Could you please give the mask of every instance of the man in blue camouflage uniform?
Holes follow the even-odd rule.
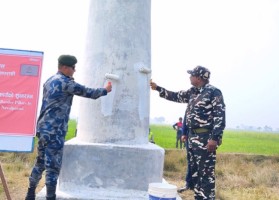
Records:
[[[151,81],[150,84],[151,88],[158,91],[160,96],[161,97],[171,101],[182,103],[188,103],[185,114],[186,118],[186,124],[189,129],[189,136],[188,134],[190,164],[192,177],[192,181],[194,186],[195,198],[197,200],[215,200],[215,174],[216,152],[217,147],[221,144],[223,132],[225,125],[225,105],[221,91],[217,88],[209,84],[210,72],[207,68],[198,65],[195,69],[186,71],[191,75],[190,80],[193,87],[185,91],[174,92],[166,90],[165,88],[159,86],[155,83]]]
[[[69,55],[61,55],[58,59],[58,72],[47,80],[44,84],[43,89],[43,95],[41,111],[37,121],[38,153],[36,161],[29,178],[29,188],[25,200],[35,200],[35,190],[42,176],[43,171],[46,170],[45,178],[46,190],[47,190],[46,197],[47,200],[56,200],[56,189],[57,181],[60,171],[62,162],[63,150],[65,138],[68,128],[68,122],[74,94],[80,96],[87,98],[96,99],[107,94],[112,88],[111,84],[107,84],[104,88],[92,89],[94,88],[88,88],[75,82],[73,78],[73,75],[75,71],[75,64],[77,63],[77,59],[73,56]]]
[[[184,187],[178,189],[179,194],[180,193],[183,192],[187,190],[193,190],[194,188],[192,178],[191,168],[190,161],[189,148],[189,144],[188,140],[189,130],[186,124],[186,116],[185,114],[183,121],[183,133],[181,137],[181,140],[185,143],[186,151],[187,168],[185,178],[185,183],[186,183]]]

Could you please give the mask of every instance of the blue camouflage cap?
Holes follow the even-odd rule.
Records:
[[[210,77],[210,72],[207,68],[200,66],[195,67],[193,70],[189,70],[186,72],[192,75],[192,76],[196,76],[200,77],[205,80],[208,80]]]

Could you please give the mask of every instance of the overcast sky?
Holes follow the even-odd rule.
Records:
[[[211,72],[211,83],[220,89],[223,93],[227,109],[227,127],[235,127],[239,125],[263,126],[267,125],[279,129],[278,117],[279,109],[278,105],[279,99],[278,79],[279,69],[279,1],[275,0],[199,0],[195,1],[187,0],[152,0],[152,78],[154,82],[172,91],[185,90],[191,87],[187,70],[199,65],[209,68]],[[84,55],[87,18],[88,0],[58,0],[54,1],[40,0],[1,0],[0,5],[0,48],[8,48],[43,51],[44,57],[42,83],[57,70],[57,57],[61,54],[72,54],[81,59]],[[157,92],[151,91],[150,117],[164,117],[171,124],[177,121],[179,117],[184,115],[186,104],[180,104],[167,101],[159,97]],[[74,101],[72,116],[76,115],[78,102]]]

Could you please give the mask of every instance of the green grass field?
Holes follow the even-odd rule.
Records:
[[[68,127],[68,132],[66,136],[65,140],[68,140],[74,137],[75,137],[76,127],[76,121],[74,120],[69,120]]]
[[[264,133],[260,132],[238,131],[234,131],[226,130],[224,133],[224,138],[223,142],[224,144],[220,147],[219,151],[222,152],[243,153],[248,153],[262,155],[279,155],[279,134],[277,133]]]
[[[223,143],[218,150],[218,152],[227,153],[243,153],[247,154],[268,155],[279,155],[279,134],[273,133],[254,132],[248,131],[229,130],[225,130],[223,137]],[[170,126],[162,125],[151,125],[150,128],[154,135],[155,140],[156,144],[164,148],[168,149],[175,148],[175,143],[176,133],[174,129]]]
[[[279,134],[273,133],[256,132],[246,131],[229,130],[225,130],[223,137],[223,142],[218,151],[224,153],[243,153],[247,154],[268,155],[279,155]],[[175,148],[176,132],[171,125],[167,126],[168,125],[151,125],[150,127],[152,132],[153,132],[156,144],[164,148],[168,149]]]
[[[223,142],[218,151],[224,153],[242,153],[247,154],[268,155],[279,155],[279,134],[273,133],[256,132],[246,131],[229,130],[225,130],[223,137]],[[171,125],[150,125],[150,128],[153,133],[156,144],[161,147],[167,149],[174,149],[175,147],[176,136],[176,132]],[[69,120],[69,130],[65,140],[67,140],[75,136],[76,122],[73,120]]]

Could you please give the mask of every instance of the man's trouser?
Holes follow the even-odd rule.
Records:
[[[190,163],[189,147],[188,137],[186,143],[185,141],[186,151],[187,167],[185,178],[186,186],[187,186],[191,189],[193,189],[194,188],[192,180],[191,166]]]
[[[176,148],[178,148],[182,149],[182,143],[181,136],[183,135],[179,134],[179,136],[177,133],[176,142]]]
[[[208,152],[206,146],[208,142],[211,132],[210,130],[204,131],[195,132],[191,129],[189,132],[189,154],[190,164],[192,176],[192,180],[194,185],[195,199],[198,200],[215,200],[215,170],[216,156],[216,152]]]
[[[39,182],[42,177],[42,173],[46,170],[46,176],[45,174],[46,179],[45,182],[47,190],[47,197],[51,197],[55,195],[56,186],[62,163],[63,151],[64,141],[64,137],[60,137],[56,135],[52,135],[46,134],[48,135],[40,135],[37,148],[38,152],[38,156],[37,156],[35,165],[33,169],[29,178],[29,187],[34,187],[36,188]]]

